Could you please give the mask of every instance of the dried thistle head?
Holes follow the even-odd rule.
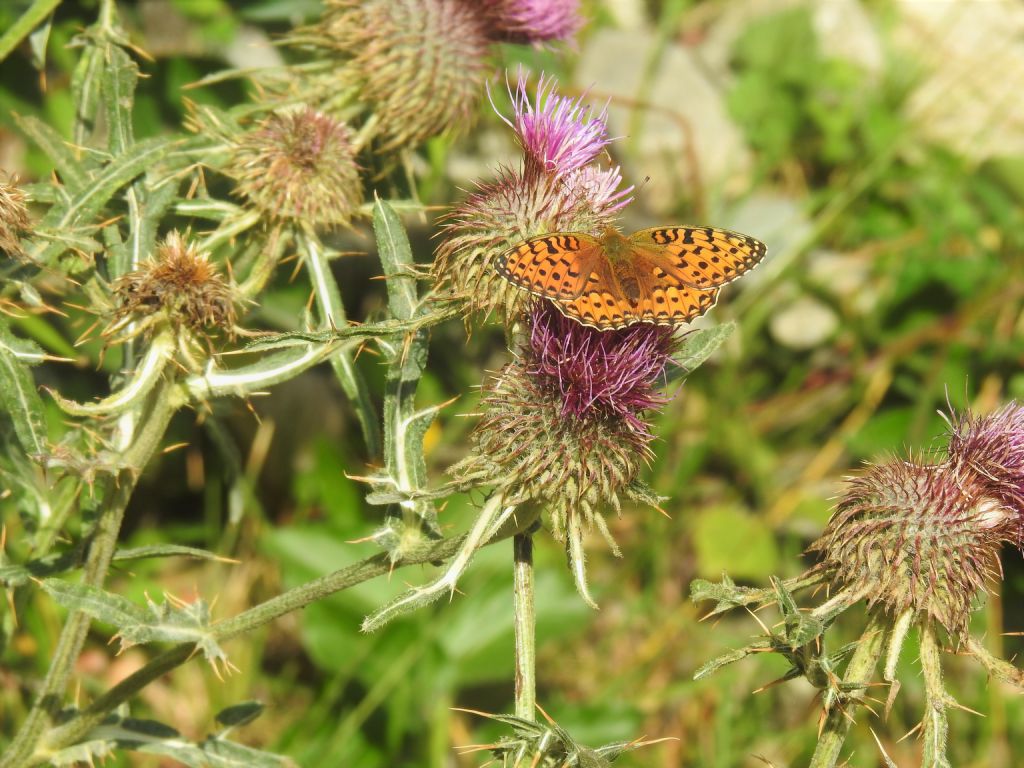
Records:
[[[176,231],[172,231],[158,247],[153,259],[140,265],[138,269],[119,278],[113,287],[117,303],[113,322],[104,335],[117,335],[132,323],[139,324],[135,332],[149,329],[161,319],[194,332],[205,333],[212,330],[232,331],[236,317],[231,288],[205,254]]]
[[[970,615],[979,592],[1001,576],[999,553],[1002,543],[1017,540],[1019,525],[1016,515],[1006,508],[974,474],[958,473],[950,464],[924,464],[895,460],[870,467],[866,472],[850,481],[823,535],[811,547],[822,554],[822,565],[834,585],[860,592],[870,604],[878,604],[896,616],[909,609],[917,616],[939,622],[957,641],[965,639]]]
[[[233,147],[232,158],[227,170],[237,181],[239,193],[273,220],[298,220],[325,227],[347,224],[362,199],[362,187],[350,130],[345,123],[308,107],[301,109],[276,113],[262,120],[251,130],[241,136]]]
[[[31,230],[31,220],[27,209],[25,193],[17,186],[15,178],[6,182],[0,179],[0,251],[12,257],[21,257],[25,254],[19,239]]]
[[[581,325],[559,313],[548,301],[534,302],[528,316],[529,336],[520,347],[518,357],[504,367],[485,392],[482,418],[474,433],[472,454],[452,471],[459,477],[498,486],[512,503],[537,502],[547,508],[554,537],[565,542],[581,593],[587,597],[582,568],[582,536],[595,526],[617,554],[618,550],[602,516],[607,509],[621,510],[621,496],[649,499],[640,492],[639,474],[650,456],[651,433],[645,414],[665,401],[654,389],[677,345],[670,329],[643,324],[619,331],[602,332]]]
[[[473,116],[482,91],[490,48],[481,11],[472,0],[328,0],[325,13],[316,33],[322,44],[345,57],[361,94],[377,121],[383,151],[417,145],[428,138],[465,127]]]

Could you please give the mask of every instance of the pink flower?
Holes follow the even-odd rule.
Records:
[[[525,76],[520,72],[515,89],[510,91],[514,115],[512,122],[499,114],[514,130],[527,156],[538,162],[543,170],[560,176],[576,171],[593,162],[611,141],[607,136],[607,108],[595,115],[591,107],[584,105],[582,97],[574,99],[556,94],[554,77],[541,78],[533,102],[528,94]]]
[[[600,331],[583,325],[563,315],[548,301],[534,302],[529,316],[530,338],[522,357],[528,374],[536,378],[537,385],[558,400],[562,416],[581,419],[614,417],[623,420],[635,433],[650,436],[649,426],[642,418],[644,411],[666,402],[666,398],[655,390],[655,385],[664,375],[665,367],[677,345],[671,328],[642,324],[616,331]]]

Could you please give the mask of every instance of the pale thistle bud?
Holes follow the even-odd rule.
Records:
[[[227,172],[237,180],[239,193],[273,220],[290,220],[303,221],[316,226],[346,225],[362,198],[362,189],[350,130],[344,123],[310,108],[276,113],[262,120],[235,142]]]
[[[377,130],[384,151],[414,145],[439,134],[465,127],[472,117],[482,92],[490,46],[479,7],[469,0],[328,0],[326,12],[317,32],[320,44],[345,56],[349,70],[342,74],[356,83],[363,99],[378,122]]]

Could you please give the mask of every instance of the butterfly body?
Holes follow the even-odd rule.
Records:
[[[527,239],[497,259],[497,272],[511,283],[553,301],[560,312],[586,325],[606,331],[642,322],[667,325],[679,325],[705,313],[716,302],[719,287],[739,277],[760,262],[765,253],[765,246],[752,237],[711,227],[664,227],[641,230],[627,237],[610,226],[599,237],[584,233],[558,233]]]

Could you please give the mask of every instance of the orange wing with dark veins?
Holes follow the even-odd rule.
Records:
[[[654,257],[660,270],[680,283],[702,290],[718,287],[734,280],[754,268],[765,256],[766,246],[758,240],[743,234],[710,227],[662,227],[637,231],[629,239],[644,255]]]
[[[573,300],[581,296],[589,282],[593,285],[592,275],[604,259],[600,243],[596,238],[580,233],[556,233],[525,240],[496,260],[496,270],[502,277],[534,294],[559,301]]]
[[[658,284],[649,290],[645,290],[635,307],[604,290],[589,290],[573,301],[553,303],[564,314],[587,326],[602,330],[620,329],[641,322],[670,326],[688,322],[704,314],[714,306],[718,297],[719,289],[699,290],[684,286]]]

